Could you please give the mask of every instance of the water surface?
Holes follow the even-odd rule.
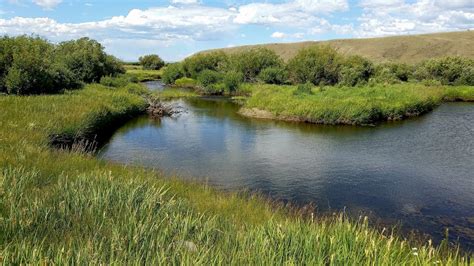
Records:
[[[152,120],[145,116],[129,122],[117,132],[99,154],[101,158],[127,164],[136,164],[163,170],[167,173],[196,178],[220,188],[233,190],[244,189],[258,191],[276,199],[300,204],[315,203],[321,212],[346,209],[349,214],[371,214],[390,224],[401,222],[404,229],[414,229],[430,234],[438,241],[442,238],[445,228],[449,228],[451,240],[459,239],[465,248],[474,248],[474,105],[460,103],[444,104],[431,113],[420,118],[372,127],[328,126],[260,120],[243,118],[236,113],[238,106],[222,98],[206,98],[178,101],[189,111],[179,117]]]

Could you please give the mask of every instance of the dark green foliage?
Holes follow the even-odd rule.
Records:
[[[39,37],[21,36],[13,38],[5,37],[0,38],[0,92],[7,92],[11,94],[31,94],[54,93],[67,89],[73,89],[81,87],[83,82],[88,82],[99,81],[102,76],[107,75],[114,75],[125,72],[121,62],[114,57],[103,52],[103,47],[95,41],[84,38],[75,41],[65,42],[56,46]]]
[[[155,54],[153,54],[149,55],[141,56],[139,59],[139,64],[142,65],[143,69],[150,70],[158,70],[162,68],[165,64],[165,63],[159,56]]]
[[[197,79],[200,85],[204,87],[207,87],[213,84],[221,82],[223,78],[223,75],[220,73],[216,71],[210,70],[205,70],[201,72],[200,73]]]
[[[243,81],[243,74],[239,72],[231,71],[224,75],[223,82],[226,92],[233,93],[237,91],[240,85]]]
[[[256,81],[257,76],[259,75],[261,71],[267,68],[276,67],[281,67],[283,64],[283,62],[279,56],[273,51],[269,49],[265,48],[257,48],[243,51],[232,55],[229,68],[233,70],[244,74],[244,81],[249,82]]]
[[[169,64],[164,70],[162,76],[162,81],[166,84],[174,84],[174,83],[176,80],[185,76],[184,73],[183,67],[181,63],[175,63],[173,64]]]
[[[286,70],[284,68],[280,67],[270,67],[262,70],[258,76],[258,79],[262,82],[269,84],[285,84],[288,79],[288,74]]]
[[[409,81],[413,76],[413,70],[414,70],[413,66],[401,63],[385,63],[376,66],[375,71],[373,78],[374,83],[393,84]]]
[[[443,57],[445,58],[434,59],[428,60],[417,66],[415,73],[415,77],[419,80],[436,80],[440,82],[445,85],[474,85],[474,81],[472,77],[473,70],[474,66],[474,60],[466,58],[458,57]]]
[[[310,82],[309,81],[304,84],[299,84],[294,92],[294,95],[301,95],[308,94],[312,94],[312,89],[314,85]]]
[[[346,86],[354,86],[364,84],[366,84],[369,79],[374,72],[374,68],[372,63],[368,60],[360,56],[350,56],[345,59],[340,71],[339,76],[339,84]]]
[[[195,79],[198,77],[201,72],[205,70],[220,71],[222,72],[226,67],[228,63],[228,56],[223,52],[213,52],[209,53],[197,54],[185,59],[183,62],[183,69],[186,76]]]
[[[65,64],[76,76],[80,80],[88,83],[93,82],[98,82],[102,76],[113,75],[120,73],[125,73],[125,70],[115,57],[113,57],[106,54],[102,45],[96,41],[88,38],[81,38],[79,39],[60,43],[58,47],[56,48],[55,53],[56,58]]]
[[[336,84],[338,81],[340,71],[342,63],[342,56],[338,54],[336,50],[328,46],[316,46],[309,48],[300,50],[294,58],[289,61],[288,68],[291,80],[295,83],[299,84],[309,82],[313,83],[314,85],[325,84]]]

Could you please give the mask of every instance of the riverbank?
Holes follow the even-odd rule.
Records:
[[[405,241],[386,230],[382,233],[370,228],[367,220],[349,221],[341,216],[316,218],[309,214],[304,217],[278,207],[256,196],[220,192],[206,186],[178,180],[144,168],[118,165],[99,160],[80,149],[80,145],[73,151],[50,149],[49,136],[56,134],[66,134],[72,136],[92,136],[101,132],[115,122],[145,109],[146,105],[141,96],[132,93],[126,88],[111,89],[100,85],[87,85],[85,89],[58,95],[21,97],[15,96],[0,96],[0,133],[0,216],[0,262],[31,264],[50,263],[65,264],[72,263],[111,264],[115,263],[138,264],[180,263],[195,264],[277,264],[305,262],[312,264],[467,264],[468,260],[446,245],[435,247],[428,244],[418,245]]]
[[[258,85],[247,85],[252,92],[240,111],[242,115],[249,117],[324,124],[371,125],[385,121],[400,120],[419,115],[429,112],[444,101],[472,101],[474,97],[474,87],[464,86],[452,87],[432,86],[425,86],[421,84],[401,84],[388,86],[380,85],[354,88],[350,87],[314,87],[309,93],[298,93],[298,86]]]

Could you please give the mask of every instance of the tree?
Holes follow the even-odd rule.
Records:
[[[150,54],[150,55],[141,56],[139,59],[140,66],[141,64],[143,68],[143,69],[152,70],[158,70],[162,68],[165,64],[165,63],[158,55],[154,54]]]
[[[296,56],[289,61],[288,67],[290,78],[293,82],[299,84],[309,82],[313,83],[315,85],[319,85],[320,83],[327,84],[335,84],[338,82],[339,74],[342,64],[342,56],[337,53],[337,51],[329,46],[314,46],[299,51]]]
[[[230,65],[231,70],[242,73],[244,76],[244,80],[248,82],[254,82],[261,71],[267,68],[277,67],[277,68],[282,66],[283,62],[281,59],[274,51],[267,48],[255,48],[236,53],[232,55]]]

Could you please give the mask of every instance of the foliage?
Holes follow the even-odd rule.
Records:
[[[158,55],[154,54],[149,54],[151,55],[147,55],[139,57],[139,64],[142,65],[143,69],[148,70],[158,70],[162,68],[165,64],[165,63]]]
[[[112,56],[106,54],[102,45],[96,41],[85,37],[80,39],[63,42],[59,44],[55,51],[55,57],[74,73],[77,79],[87,83],[94,82],[99,82],[102,76],[122,74],[126,72],[119,60]]]
[[[256,80],[261,71],[267,68],[276,67],[281,67],[283,64],[283,62],[279,56],[273,51],[269,49],[265,48],[258,48],[256,49],[251,49],[239,52],[232,55],[231,56],[229,69],[238,72],[242,73],[244,76],[244,81],[249,82],[257,81]]]
[[[204,87],[205,88],[217,83],[221,82],[223,78],[223,75],[220,73],[216,71],[206,69],[199,73],[197,79],[200,85]]]
[[[224,74],[223,83],[226,91],[232,94],[233,93],[235,93],[238,89],[240,85],[243,81],[244,77],[242,73],[234,71],[231,71]]]
[[[200,53],[187,58],[182,62],[184,72],[186,77],[190,77],[191,78],[196,79],[202,71],[207,70],[218,71],[222,72],[226,68],[228,61],[228,57],[225,53],[221,52],[211,52],[207,53]]]
[[[314,85],[325,84],[336,84],[338,81],[343,57],[337,53],[337,51],[329,46],[318,46],[320,45],[300,50],[288,63],[288,67],[290,78],[294,83],[299,84],[309,82],[313,83]]]
[[[162,81],[166,84],[174,84],[174,83],[176,80],[185,76],[184,73],[183,67],[181,63],[175,63],[173,64],[169,64],[164,70],[162,74]]]
[[[73,89],[81,87],[83,82],[98,82],[103,75],[114,75],[125,72],[120,62],[112,56],[106,54],[100,44],[95,41],[85,38],[74,41],[64,42],[57,46],[52,44],[45,40],[38,37],[22,36],[12,38],[8,37],[0,37],[0,91],[5,91],[12,94],[32,94],[53,93],[61,91],[65,89]]]
[[[474,78],[471,77],[474,72],[474,60],[466,58],[458,57],[443,57],[445,58],[440,58],[428,60],[422,63],[416,67],[415,73],[415,77],[419,80],[437,80],[446,85],[474,85]]]
[[[368,60],[360,56],[350,56],[345,58],[339,74],[339,84],[346,86],[353,86],[366,84],[374,72],[374,68],[372,63]]]
[[[166,67],[162,68],[159,70],[145,70],[140,67],[136,68],[132,68],[128,67],[126,71],[126,75],[130,78],[132,82],[143,82],[147,81],[158,80],[162,78],[163,72]]]
[[[264,69],[259,73],[258,78],[260,81],[269,84],[283,84],[287,82],[288,78],[288,73],[284,68],[280,67],[270,67]]]

